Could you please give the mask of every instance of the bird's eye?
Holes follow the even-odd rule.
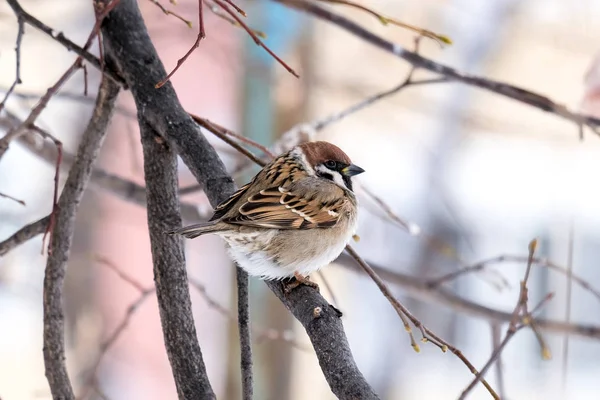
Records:
[[[336,162],[332,160],[329,160],[325,162],[325,166],[330,169],[335,169],[337,164]]]

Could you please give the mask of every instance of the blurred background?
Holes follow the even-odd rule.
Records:
[[[527,243],[534,237],[541,239],[538,254],[573,270],[591,285],[600,288],[600,188],[595,177],[600,165],[600,139],[586,130],[583,142],[575,124],[519,103],[460,84],[442,83],[411,87],[313,133],[315,138],[336,143],[367,171],[357,180],[390,205],[396,214],[420,227],[424,235],[411,235],[388,220],[374,202],[361,194],[360,242],[355,245],[362,257],[376,265],[424,279],[437,277],[478,261],[505,254],[527,256]],[[302,76],[297,80],[277,64],[240,29],[205,11],[207,38],[171,79],[185,108],[268,146],[297,124],[324,118],[403,81],[410,66],[335,27],[267,1],[238,2],[248,13],[248,24],[268,34],[267,44]],[[360,2],[397,19],[450,36],[455,44],[443,49],[433,41],[422,40],[420,54],[464,71],[500,80],[547,95],[573,109],[600,116],[600,66],[595,62],[600,34],[600,2],[593,0],[372,0]],[[154,285],[145,209],[100,190],[89,190],[81,204],[66,282],[67,362],[77,393],[83,393],[104,341],[115,331],[140,293],[107,266],[125,272],[147,289]],[[371,280],[336,263],[322,271],[333,291],[357,364],[383,399],[455,399],[474,377],[455,356],[423,343],[419,355],[412,350],[400,320]],[[4,400],[51,398],[44,374],[42,351],[42,282],[45,263],[40,236],[0,258],[0,397]],[[260,280],[251,279],[251,314],[254,327],[255,398],[269,400],[333,399],[305,332]],[[486,378],[495,387],[503,385],[508,399],[593,399],[600,390],[600,341],[544,333],[553,357],[544,362],[533,332],[525,328],[511,341],[502,356],[503,378],[492,367]],[[207,295],[225,308],[225,313],[194,288],[191,292],[199,339],[210,379],[219,399],[240,398],[239,356],[235,316],[235,272],[218,237],[204,237],[187,243],[188,275],[204,286]],[[155,295],[150,294],[137,308],[120,336],[103,356],[88,398],[129,399],[173,399],[177,397],[164,347]],[[26,207],[0,197],[0,241],[51,211],[54,167],[15,143],[0,162],[0,191],[25,201]],[[393,286],[395,294],[424,324],[454,345],[479,369],[490,357],[494,329],[504,334],[507,327],[426,296],[415,296]],[[23,119],[38,99],[71,64],[76,56],[27,25],[21,51],[21,83],[5,108]],[[89,120],[100,76],[89,66],[89,94],[84,97],[82,72],[71,79],[38,120],[39,125],[59,138],[68,152],[75,153],[79,136]],[[127,91],[122,95],[97,167],[143,185],[141,147],[132,98]],[[489,266],[484,273],[462,277],[444,285],[460,297],[508,313],[514,309],[525,264],[504,262]],[[147,26],[168,71],[196,40],[197,0],[161,3],[195,24],[193,30],[174,17],[165,15],[151,1],[139,0]],[[78,43],[83,43],[95,21],[90,1],[21,0],[22,7]],[[532,305],[552,291],[555,295],[539,316],[555,320],[565,320],[568,286],[564,275],[535,267],[529,284]],[[0,3],[0,97],[14,80],[17,21],[6,3]],[[336,5],[335,10],[382,36],[411,49],[414,35],[403,29],[381,25],[378,20],[358,10]],[[575,284],[572,289],[570,320],[600,326],[599,300]],[[224,143],[205,132],[233,172],[245,161]],[[183,197],[204,212],[211,210],[203,193]],[[181,186],[193,185],[194,179],[181,163]],[[480,385],[469,398],[486,400],[490,396]],[[236,175],[238,185],[245,183],[256,170]],[[430,76],[419,70],[415,78]]]

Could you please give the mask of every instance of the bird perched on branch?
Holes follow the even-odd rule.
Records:
[[[191,238],[210,233],[217,234],[227,242],[230,254],[236,263],[251,275],[268,280],[279,280],[295,277],[295,281],[284,286],[288,291],[302,283],[318,288],[307,276],[336,259],[355,232],[357,221],[357,201],[353,192],[351,177],[365,171],[352,163],[349,157],[338,147],[328,142],[318,141],[301,144],[276,158],[262,169],[250,182],[242,187],[225,201],[218,205],[210,221],[181,228],[170,232]]]

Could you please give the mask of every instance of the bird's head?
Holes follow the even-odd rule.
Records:
[[[348,156],[338,147],[328,142],[320,141],[304,143],[296,147],[304,158],[304,162],[312,168],[312,172],[318,177],[332,181],[342,187],[352,191],[352,184],[351,177],[364,172],[363,169],[353,164]]]

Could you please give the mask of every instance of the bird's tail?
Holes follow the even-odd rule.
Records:
[[[221,228],[216,222],[212,221],[213,222],[205,222],[184,227],[169,232],[167,233],[172,235],[175,234],[181,235],[189,239],[195,238],[202,235],[215,232],[221,230]]]

